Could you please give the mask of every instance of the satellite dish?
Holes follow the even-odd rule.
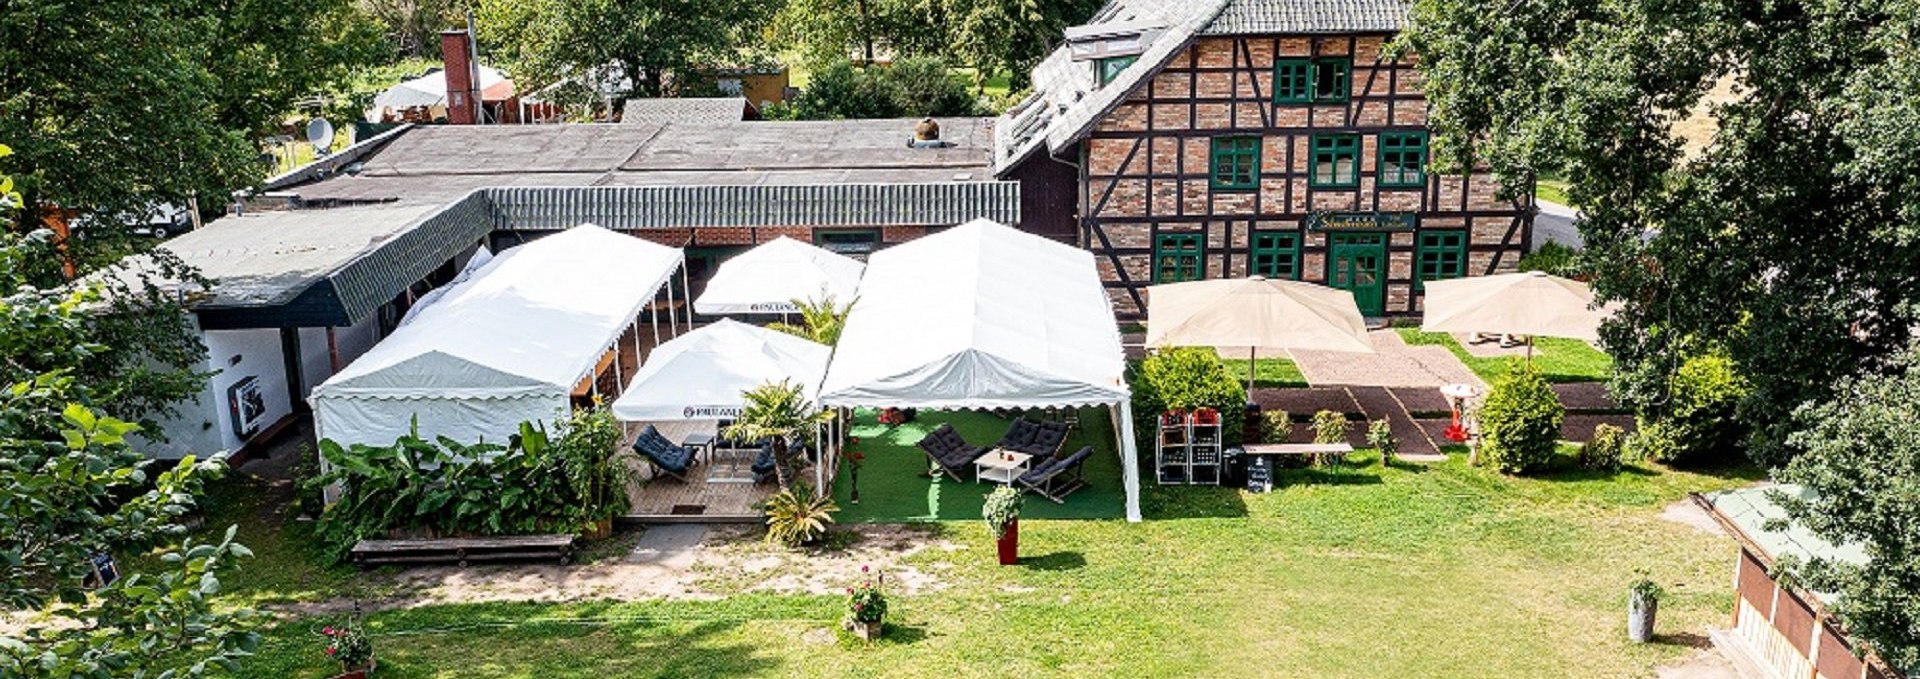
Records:
[[[334,128],[331,123],[323,118],[314,118],[306,125],[306,138],[315,148],[316,155],[325,155],[331,147],[334,136]]]

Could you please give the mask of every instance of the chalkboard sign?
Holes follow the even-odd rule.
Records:
[[[96,553],[90,557],[89,562],[92,571],[91,580],[94,587],[103,587],[113,584],[119,578],[112,556],[107,553]]]
[[[1265,493],[1272,490],[1272,469],[1269,457],[1262,455],[1252,456],[1247,465],[1246,478],[1246,491],[1253,493]]]

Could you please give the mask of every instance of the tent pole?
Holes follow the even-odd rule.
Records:
[[[667,311],[669,318],[671,336],[678,337],[678,315],[675,309],[675,298],[673,288],[669,280],[667,287],[667,298],[668,306]]]
[[[1122,400],[1110,406],[1109,411],[1115,421],[1115,429],[1122,471],[1126,502],[1125,512],[1127,521],[1136,523],[1142,520],[1140,505],[1140,476],[1138,467],[1139,457],[1135,443],[1132,406],[1130,400]]]
[[[686,314],[688,326],[690,331],[694,328],[694,311],[692,305],[692,291],[690,285],[689,273],[683,261],[681,269],[683,289],[687,297],[689,304]]]

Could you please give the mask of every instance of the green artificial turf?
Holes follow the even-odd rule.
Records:
[[[1605,381],[1610,377],[1613,359],[1584,341],[1563,338],[1537,337],[1531,363],[1549,382],[1560,383]],[[1425,332],[1413,327],[1395,327],[1408,345],[1437,345],[1447,347],[1473,372],[1483,380],[1491,384],[1507,373],[1511,364],[1524,358],[1507,356],[1485,357],[1472,355],[1449,334]]]
[[[844,522],[978,521],[986,493],[994,487],[993,483],[956,482],[944,475],[928,479],[929,458],[914,444],[942,423],[950,423],[967,442],[989,447],[1005,433],[1011,421],[982,411],[922,411],[915,421],[896,426],[880,425],[869,410],[860,412],[848,433],[860,441],[850,447],[866,456],[859,472],[860,503],[851,503],[852,475],[843,470],[836,481],[834,498],[842,509],[836,520]],[[1119,456],[1115,452],[1111,425],[1106,409],[1082,409],[1079,424],[1059,453],[1064,456],[1090,444],[1097,450],[1084,465],[1088,486],[1068,496],[1065,504],[1058,504],[1037,495],[1029,495],[1022,514],[1033,518],[1108,519],[1124,517],[1124,493],[1120,480]]]

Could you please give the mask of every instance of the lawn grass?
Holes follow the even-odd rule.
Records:
[[[1567,194],[1568,183],[1560,180],[1542,178],[1536,181],[1535,195],[1539,199],[1571,207],[1571,202]]]
[[[1574,339],[1539,337],[1535,341],[1532,363],[1549,382],[1564,383],[1605,381],[1610,377],[1613,359],[1586,342]],[[1524,359],[1509,356],[1483,357],[1472,355],[1449,334],[1424,332],[1415,327],[1395,327],[1408,345],[1437,345],[1446,347],[1453,353],[1475,374],[1490,384],[1507,373],[1512,362]]]
[[[1347,468],[1282,470],[1276,492],[1257,496],[1222,488],[1148,487],[1145,494],[1148,522],[1023,520],[1021,566],[993,566],[991,538],[977,520],[934,524],[934,535],[957,548],[924,550],[902,558],[939,581],[918,595],[893,597],[887,638],[867,645],[834,630],[841,597],[745,591],[753,579],[717,578],[716,599],[613,603],[428,605],[370,614],[384,677],[834,677],[1301,676],[1332,677],[1649,676],[1654,666],[1690,655],[1700,629],[1724,622],[1733,599],[1725,577],[1736,553],[1731,542],[1658,518],[1662,507],[1693,491],[1741,486],[1756,477],[1750,472],[1705,475],[1636,464],[1614,475],[1561,468],[1543,478],[1513,478],[1464,464],[1463,455],[1429,466],[1381,466],[1364,451]],[[330,673],[313,631],[326,618],[291,618],[276,625],[241,677],[316,679]],[[1625,586],[1645,567],[1666,590],[1656,644],[1630,645],[1623,632]]]

